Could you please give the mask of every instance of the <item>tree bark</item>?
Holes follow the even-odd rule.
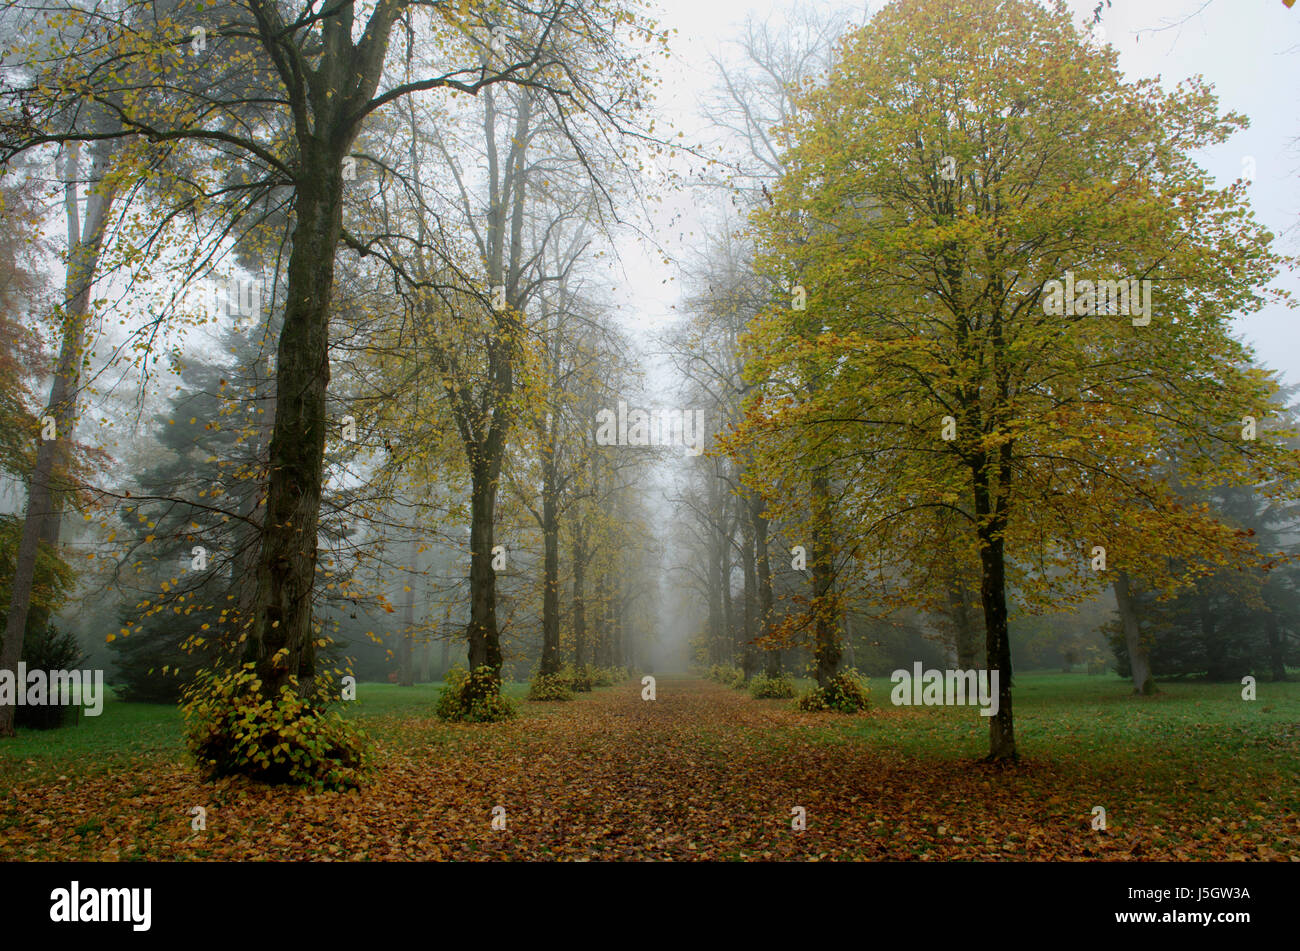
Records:
[[[56,439],[38,441],[35,465],[28,485],[28,500],[14,570],[4,633],[0,641],[0,669],[11,671],[15,679],[29,617],[37,556],[42,541],[56,547],[62,530],[62,493],[56,483],[70,456],[70,448],[78,414],[78,393],[91,289],[94,282],[107,221],[115,198],[115,187],[103,183],[113,152],[112,139],[95,143],[89,180],[100,185],[88,194],[84,226],[78,220],[75,148],[65,163],[69,172],[65,189],[68,224],[69,255],[65,285],[63,336],[45,414],[55,419]],[[15,705],[0,705],[0,737],[14,736]],[[47,613],[42,611],[37,622],[48,622]]]
[[[718,534],[722,611],[722,641],[721,648],[725,653],[728,664],[733,667],[736,665],[736,655],[735,614],[731,589],[731,540],[729,526],[724,526]]]
[[[603,571],[597,574],[596,587],[596,627],[594,632],[593,659],[594,664],[599,667],[608,666],[609,618],[609,600],[607,576]]]
[[[1285,664],[1284,638],[1280,630],[1275,612],[1271,608],[1266,610],[1265,623],[1268,642],[1272,682],[1284,682],[1288,680]]]
[[[1017,760],[1011,697],[1012,671],[1007,610],[1004,535],[1006,520],[1004,499],[1008,487],[1010,443],[1005,443],[1001,448],[1003,455],[998,497],[994,497],[990,487],[990,461],[985,453],[977,453],[973,465],[974,507],[978,525],[981,569],[981,597],[985,619],[987,656],[990,670],[998,673],[998,713],[989,718],[990,746],[988,761]]]
[[[713,476],[709,481],[710,538],[712,543],[710,547],[707,579],[709,603],[708,632],[708,653],[711,664],[721,664],[724,659],[722,651],[724,619],[722,599],[722,589],[724,581],[722,574],[722,558],[718,509],[718,480]]]
[[[1116,571],[1113,586],[1129,659],[1134,693],[1145,696],[1158,692],[1152,677],[1148,648],[1142,639],[1138,617],[1131,591],[1130,579],[1122,568]]]
[[[768,537],[768,521],[763,514],[764,508],[762,499],[752,495],[749,500],[749,511],[754,531],[756,557],[755,562],[759,600],[759,616],[760,635],[765,636],[770,633],[773,613],[773,592]],[[765,648],[766,661],[765,670],[767,676],[775,678],[781,674],[781,650],[776,648]]]
[[[827,688],[838,671],[841,657],[841,647],[835,607],[832,601],[834,573],[830,518],[831,510],[829,481],[824,471],[820,469],[812,478],[811,492],[812,528],[812,587],[814,618],[815,646],[814,658],[817,681],[820,687]]]
[[[495,477],[485,460],[472,467],[471,515],[470,618],[467,629],[469,667],[471,671],[486,666],[499,676],[502,663],[496,614],[496,575],[491,563],[493,558],[496,491]]]
[[[335,253],[342,229],[343,147],[300,143],[304,148],[295,209],[296,217],[288,273],[288,294],[276,362],[276,415],[269,451],[269,479],[257,577],[257,590],[244,659],[254,662],[266,695],[273,696],[296,675],[299,693],[310,692],[315,676],[315,643],[312,633],[312,608],[326,428],[326,395],[330,374],[328,355],[328,325],[335,270]]]
[[[966,585],[961,578],[955,577],[949,593],[951,614],[955,633],[955,643],[958,668],[965,670],[975,669],[983,667],[978,633],[972,611],[971,599]]]
[[[846,610],[843,615],[843,624],[844,628],[843,641],[843,655],[848,667],[852,669],[856,669],[856,661],[855,650],[853,644],[851,627],[850,612]]]
[[[750,680],[758,667],[758,653],[754,642],[758,634],[758,603],[755,538],[752,521],[747,519],[742,522],[744,595],[743,594],[744,618],[742,641],[742,670],[746,681]]]
[[[544,542],[543,613],[543,641],[539,671],[544,676],[557,674],[561,668],[560,649],[559,587],[559,496],[555,457],[555,435],[553,430],[548,433],[549,449],[547,458],[543,464],[542,507],[542,526]]]
[[[584,547],[580,539],[576,535],[573,545],[573,564],[572,601],[574,640],[574,669],[581,669],[586,663],[586,641],[587,637],[585,593],[584,589],[586,561]]]

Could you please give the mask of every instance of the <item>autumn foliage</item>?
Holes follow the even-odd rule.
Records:
[[[368,769],[369,762],[364,733],[335,712],[325,712],[325,681],[317,681],[313,691],[299,693],[296,677],[284,685],[275,697],[267,697],[251,662],[235,670],[201,670],[185,692],[186,740],[202,774],[210,778],[240,774],[269,783],[294,783],[338,790],[359,786]]]

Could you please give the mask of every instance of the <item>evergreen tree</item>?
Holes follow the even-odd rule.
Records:
[[[209,665],[239,641],[239,621],[251,589],[252,556],[256,546],[266,441],[274,406],[269,394],[265,342],[234,325],[223,336],[232,360],[191,363],[181,371],[181,385],[171,399],[168,411],[157,416],[158,461],[138,477],[137,490],[127,493],[120,516],[132,538],[123,569],[123,589],[139,592],[139,601],[123,603],[120,634],[113,642],[124,700],[171,702],[198,669]]]

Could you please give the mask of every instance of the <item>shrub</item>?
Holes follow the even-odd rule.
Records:
[[[511,700],[500,693],[500,678],[490,667],[480,666],[471,673],[457,664],[446,673],[446,685],[440,694],[435,710],[437,717],[447,721],[474,722],[494,722],[514,717],[517,707]]]
[[[769,677],[765,674],[760,673],[752,679],[749,688],[751,696],[756,699],[787,699],[795,697],[795,688],[792,680],[785,672],[774,677]]]
[[[630,675],[625,667],[611,667],[607,668],[595,667],[588,667],[589,677],[593,687],[607,687],[621,683],[629,679]]]
[[[800,696],[796,702],[798,709],[805,711],[836,711],[851,714],[860,712],[867,709],[869,704],[869,689],[861,680],[854,670],[837,673],[825,688],[819,686]]]
[[[707,677],[723,685],[740,689],[744,689],[746,685],[744,672],[738,668],[714,664],[709,670]]]
[[[529,700],[538,701],[569,701],[574,698],[570,684],[561,673],[545,675],[539,674],[535,675],[530,684],[529,691],[527,696]]]
[[[562,670],[561,675],[572,691],[577,692],[589,692],[593,689],[593,685],[589,667],[585,666],[578,668],[566,664]]]
[[[324,677],[316,679],[317,689],[309,696],[299,695],[296,678],[291,678],[274,699],[265,697],[253,663],[247,663],[237,669],[207,669],[199,671],[184,692],[185,735],[190,750],[205,778],[239,774],[268,783],[293,783],[329,789],[358,788],[370,765],[364,732],[338,715],[323,709],[329,689]]]

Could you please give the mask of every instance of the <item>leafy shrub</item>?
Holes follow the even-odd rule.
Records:
[[[500,677],[488,666],[477,667],[472,673],[455,664],[446,674],[446,685],[440,694],[435,710],[437,717],[447,721],[472,722],[495,722],[513,717],[516,713],[516,706],[511,700],[500,693]]]
[[[867,709],[869,704],[869,689],[858,676],[855,671],[850,670],[837,673],[825,688],[819,686],[800,696],[796,702],[798,709],[805,711],[836,711],[851,714],[860,712]]]
[[[746,686],[744,672],[738,668],[714,664],[709,670],[707,677],[725,686],[742,689]]]
[[[749,688],[751,696],[756,699],[787,699],[795,697],[795,689],[793,681],[787,674],[783,673],[775,677],[769,677],[765,674],[760,673],[752,679]]]
[[[297,678],[291,678],[274,699],[265,697],[253,662],[236,669],[207,669],[199,671],[185,690],[183,706],[187,744],[205,778],[238,774],[269,783],[293,783],[329,789],[358,788],[370,765],[364,732],[338,715],[323,709],[329,688],[324,678],[317,678],[317,688],[306,698],[297,692]]]
[[[572,689],[569,682],[564,676],[563,672],[546,675],[538,674],[532,679],[527,696],[529,700],[538,701],[568,701],[574,699]]]
[[[560,675],[572,692],[588,692],[592,690],[593,686],[590,674],[590,668],[586,666],[580,667],[575,667],[571,664],[564,664]]]
[[[629,679],[630,675],[626,667],[613,667],[605,668],[588,666],[587,671],[593,687],[607,687],[621,683]]]

